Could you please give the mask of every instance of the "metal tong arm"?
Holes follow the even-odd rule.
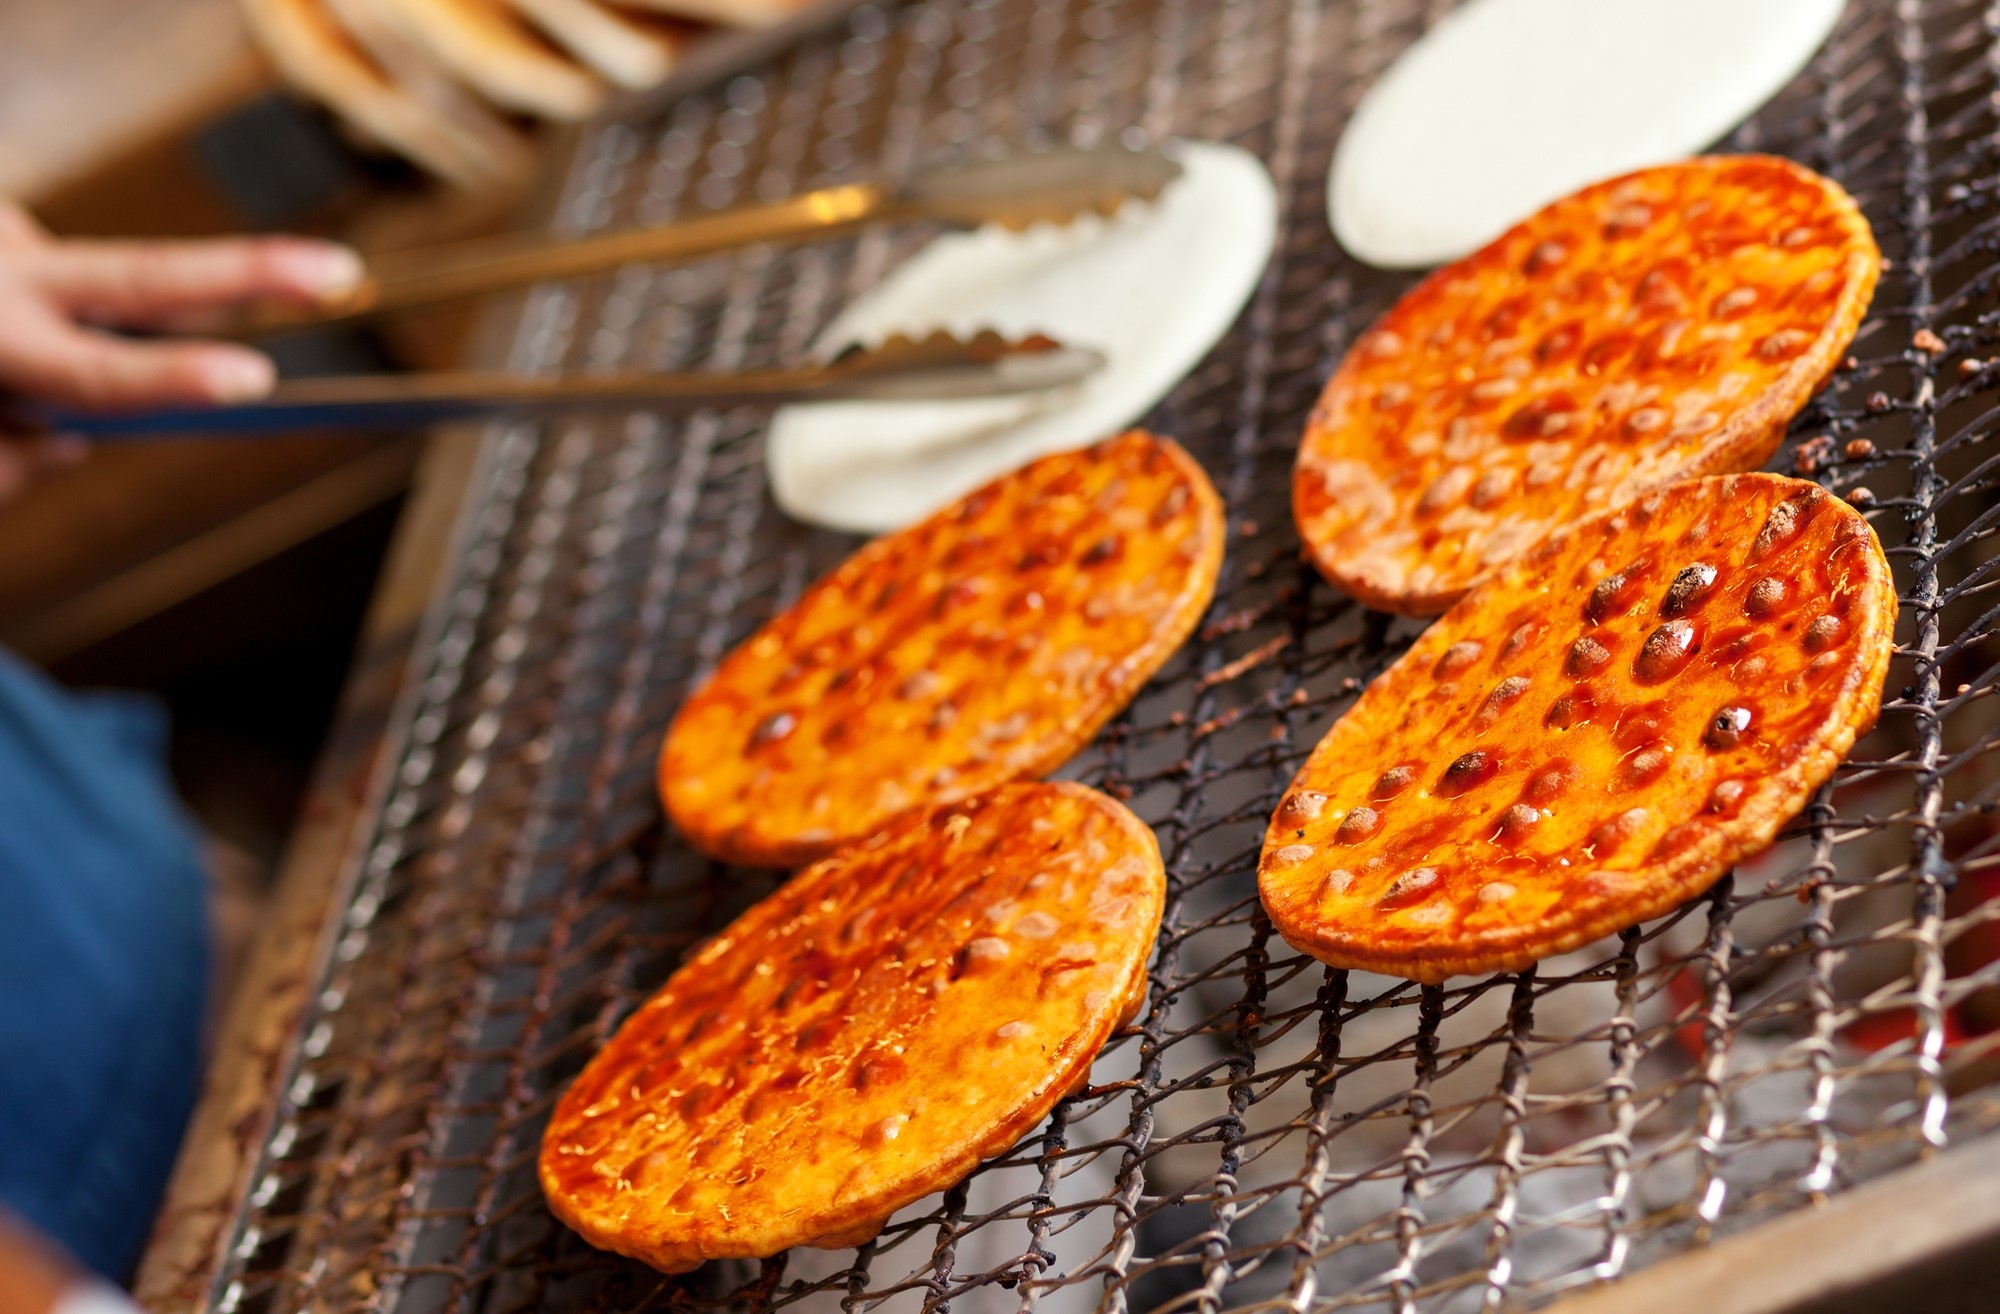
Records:
[[[1154,199],[1182,171],[1179,164],[1160,151],[1103,146],[1029,151],[917,175],[904,183],[862,182],[820,188],[787,199],[694,216],[653,228],[624,230],[573,240],[518,234],[381,257],[370,277],[356,288],[305,307],[252,306],[227,328],[238,335],[337,321],[552,279],[580,276],[628,264],[685,261],[760,243],[798,243],[839,237],[874,224],[926,220],[967,227],[993,221],[1015,229],[1039,222],[1066,222],[1085,212],[1112,213],[1128,199]]]
[[[594,273],[633,263],[682,262],[757,243],[797,243],[838,237],[868,225],[904,217],[894,192],[874,182],[824,188],[780,201],[687,218],[658,228],[622,230],[580,239],[516,235],[379,258],[371,275],[355,288],[307,308],[257,307],[230,328],[240,333],[333,322],[533,283]]]
[[[641,409],[668,413],[832,399],[939,400],[1032,393],[1080,381],[1103,364],[1102,354],[1037,337],[1015,342],[987,330],[966,341],[942,332],[920,339],[893,337],[874,349],[855,348],[824,364],[750,371],[670,373],[628,372],[541,377],[488,373],[451,373],[333,377],[284,382],[267,398],[238,405],[128,413],[89,413],[47,409],[28,413],[29,422],[39,427],[110,440],[209,434],[283,433],[362,427],[409,427],[446,420],[498,416],[539,416],[580,409]]]

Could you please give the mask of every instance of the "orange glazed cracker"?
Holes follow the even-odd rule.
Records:
[[[1782,158],[1706,157],[1615,178],[1553,203],[1478,252],[1429,276],[1355,343],[1324,391],[1301,444],[1294,481],[1295,518],[1315,563],[1332,583],[1372,607],[1419,616],[1442,613],[1478,578],[1552,530],[1660,483],[1701,474],[1754,469],[1769,459],[1788,422],[1826,378],[1857,331],[1881,264],[1869,227],[1850,197],[1834,183]]]
[[[1153,832],[1110,798],[1074,783],[1008,785],[969,801],[909,814],[869,840],[806,869],[699,951],[616,1034],[559,1101],[542,1143],[540,1178],[553,1211],[587,1240],[674,1273],[718,1257],[763,1257],[793,1245],[853,1246],[876,1234],[896,1209],[952,1184],[1036,1126],[1062,1096],[1086,1081],[1096,1053],[1141,1004],[1164,899],[1164,873]]]
[[[1765,848],[1877,717],[1897,603],[1886,560],[1867,522],[1817,485],[1762,473],[1675,483],[1548,539],[1474,588],[1364,693],[1312,753],[1271,819],[1260,862],[1260,894],[1277,930],[1289,943],[1330,964],[1436,982],[1454,974],[1515,970],[1663,913],[1709,887],[1733,862]]]
[[[1184,642],[1212,596],[1224,544],[1220,501],[1199,465],[1174,443],[1135,431],[1086,449],[1042,458],[981,488],[915,526],[870,542],[739,647],[682,707],[664,742],[659,773],[666,808],[689,843],[725,860],[764,865],[799,865],[864,837],[907,808],[971,796],[999,783],[1044,775],[1078,751]]]

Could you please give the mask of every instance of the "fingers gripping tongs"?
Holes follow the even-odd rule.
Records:
[[[1180,172],[1180,165],[1155,150],[1060,147],[923,173],[900,185],[875,182],[844,184],[774,202],[721,211],[659,226],[568,241],[516,235],[383,257],[360,285],[309,307],[254,306],[227,327],[232,334],[247,335],[335,322],[631,264],[687,261],[758,243],[800,243],[843,236],[879,223],[931,221],[964,228],[993,222],[1017,230],[1039,222],[1064,223],[1084,213],[1113,213],[1128,199],[1154,199]],[[986,332],[964,342],[942,333],[918,340],[898,338],[818,364],[749,372],[619,373],[540,377],[470,373],[347,376],[282,382],[266,399],[235,405],[116,414],[42,410],[25,417],[30,423],[105,439],[204,433],[278,432],[374,425],[404,426],[450,418],[548,413],[579,408],[682,410],[840,398],[942,399],[1039,391],[1076,382],[1104,363],[1097,353],[1037,337],[1012,342]]]

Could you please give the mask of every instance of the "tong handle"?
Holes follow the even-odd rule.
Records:
[[[257,305],[227,324],[225,332],[238,336],[340,321],[423,304],[604,271],[630,263],[683,262],[751,244],[819,241],[894,217],[900,212],[895,191],[877,183],[858,183],[819,189],[781,200],[702,215],[653,228],[620,230],[581,239],[510,236],[438,246],[382,258],[361,285],[311,306]]]
[[[640,407],[667,412],[804,399],[841,392],[845,378],[823,367],[709,375],[628,373],[542,377],[470,372],[341,376],[285,382],[258,401],[218,407],[169,408],[124,414],[51,411],[36,417],[47,429],[80,434],[98,442],[200,435],[284,434],[367,428],[404,428],[461,419],[544,416],[565,411]]]

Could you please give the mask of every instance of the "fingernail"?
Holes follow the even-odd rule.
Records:
[[[213,354],[203,369],[211,395],[219,404],[251,400],[267,394],[276,382],[275,368],[267,357],[251,351],[227,351]]]
[[[365,263],[356,252],[344,246],[328,243],[314,243],[297,248],[295,268],[306,289],[317,294],[329,294],[349,290],[361,283],[366,275]]]

